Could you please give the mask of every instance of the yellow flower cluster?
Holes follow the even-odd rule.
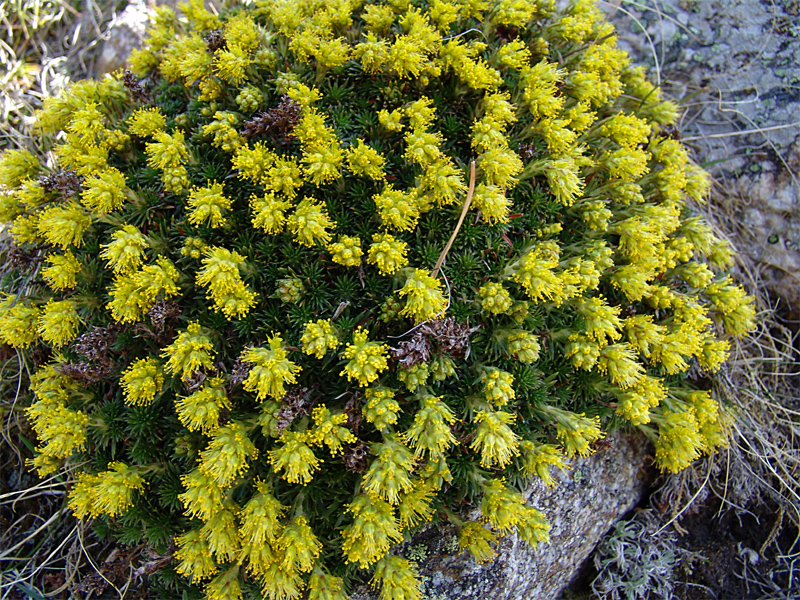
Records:
[[[324,246],[330,242],[331,236],[328,230],[334,226],[324,205],[309,198],[304,198],[298,205],[293,213],[287,218],[287,227],[295,236],[296,241],[302,245],[311,247],[319,242]]]
[[[404,286],[398,291],[399,297],[406,297],[406,305],[401,312],[402,315],[413,318],[415,322],[421,322],[440,316],[446,309],[448,301],[442,290],[442,286],[439,280],[432,277],[425,271],[421,269],[415,269],[407,278]]]
[[[321,319],[314,322],[307,322],[301,340],[304,352],[309,355],[314,355],[321,360],[329,350],[335,350],[339,345],[339,339],[330,320]]]
[[[555,481],[550,473],[550,467],[553,466],[563,471],[567,468],[562,451],[557,446],[550,444],[537,444],[529,440],[525,440],[520,443],[520,447],[522,455],[522,464],[523,472],[527,477],[538,476],[547,486],[552,487],[556,485]]]
[[[422,457],[426,452],[431,459],[439,457],[452,445],[457,441],[449,426],[456,421],[456,417],[450,408],[440,398],[432,396],[425,396],[421,399],[422,407],[415,413],[414,422],[404,435],[404,441],[412,446],[415,450],[415,456]]]
[[[230,409],[231,405],[225,392],[224,379],[217,377],[206,381],[205,385],[200,389],[185,397],[176,399],[175,406],[177,415],[182,424],[190,431],[201,431],[207,434],[213,432],[218,428],[221,411]]]
[[[283,443],[270,452],[270,461],[275,472],[286,471],[282,476],[289,483],[300,483],[304,485],[311,481],[313,474],[317,469],[320,461],[314,454],[310,446],[309,432],[285,432],[279,440]]]
[[[397,374],[398,378],[410,392],[414,392],[420,387],[426,384],[431,371],[427,363],[418,363],[409,367],[399,367]]]
[[[37,340],[39,336],[38,331],[39,317],[40,313],[39,309],[22,299],[18,300],[13,296],[6,294],[0,305],[0,340],[14,348],[25,348]]]
[[[186,329],[178,334],[173,343],[165,347],[160,356],[168,360],[164,367],[164,372],[175,376],[179,375],[182,379],[186,380],[193,376],[200,368],[211,369],[213,365],[213,356],[214,346],[206,331],[196,322],[191,322]]]
[[[66,404],[73,395],[77,395],[74,382],[58,373],[55,364],[48,364],[32,375],[30,388],[37,400],[26,409],[27,416],[43,445],[37,448],[38,455],[31,462],[43,477],[57,471],[63,460],[84,447],[87,437],[88,416],[82,412],[68,408]]]
[[[76,202],[71,200],[59,205],[50,206],[39,213],[36,227],[40,236],[49,243],[66,249],[70,246],[80,247],[83,243],[83,236],[92,223],[92,217]]]
[[[241,358],[244,363],[251,365],[248,377],[243,383],[244,389],[256,393],[257,400],[261,401],[268,396],[280,401],[286,392],[284,385],[296,383],[296,376],[302,369],[287,358],[287,354],[283,346],[283,339],[278,335],[273,335],[268,339],[269,348],[258,347],[246,349]]]
[[[352,343],[348,345],[341,357],[348,360],[341,375],[347,377],[349,381],[356,380],[360,386],[365,387],[377,379],[380,373],[388,368],[387,358],[388,354],[388,347],[378,342],[369,342],[367,332],[359,328],[354,334]]]
[[[389,275],[393,274],[408,264],[408,260],[406,257],[408,247],[406,243],[397,239],[389,233],[385,234],[374,234],[372,237],[373,242],[368,251],[368,256],[367,263],[377,265],[380,273],[385,275]]]
[[[389,427],[397,423],[400,406],[395,397],[395,390],[374,386],[365,389],[366,402],[362,410],[365,419],[369,422],[373,424],[378,431],[384,431]]]
[[[197,284],[207,288],[207,298],[214,300],[214,310],[221,312],[229,319],[236,317],[241,318],[247,314],[255,304],[257,294],[248,287],[241,278],[240,269],[244,263],[244,258],[236,252],[219,247],[210,247],[205,250],[202,262],[203,268],[198,271],[196,279]]]
[[[56,301],[50,300],[41,310],[38,319],[38,332],[42,339],[57,349],[77,338],[78,328],[82,321],[78,314],[76,303],[70,300]]]
[[[152,358],[140,359],[129,366],[122,374],[120,384],[123,389],[125,401],[128,405],[139,406],[149,405],[162,390],[165,382],[163,367],[158,361]]]
[[[69,250],[62,254],[52,254],[47,259],[48,266],[42,269],[42,276],[52,290],[57,291],[69,290],[75,287],[77,282],[76,277],[81,271],[83,267],[76,257]]]
[[[534,508],[527,506],[521,493],[507,487],[502,480],[492,480],[483,484],[483,496],[481,502],[481,515],[490,526],[501,534],[508,533],[516,528],[518,535],[533,546],[541,542],[548,542],[550,526],[543,513]]]
[[[486,400],[496,406],[501,407],[505,405],[516,398],[516,393],[513,387],[514,378],[512,374],[495,367],[487,367],[481,375],[480,382],[483,386],[483,392]]]
[[[155,265],[147,265],[136,271],[127,272],[115,278],[109,290],[111,301],[108,306],[115,320],[123,323],[137,321],[149,310],[153,307],[159,298],[165,299],[179,294],[179,289],[177,283],[179,273],[170,260],[163,258],[158,258]],[[135,237],[126,239],[126,244],[130,241],[134,246],[137,242]],[[112,250],[107,255],[108,260],[113,260]],[[116,264],[125,264],[123,260]]]
[[[165,131],[166,127],[166,117],[162,114],[158,108],[141,108],[134,111],[127,120],[128,130],[130,134],[142,137],[151,137],[157,133]]]
[[[100,257],[106,260],[108,265],[115,274],[127,274],[137,269],[141,266],[143,258],[143,251],[149,247],[149,243],[143,234],[133,225],[126,224],[111,235],[112,240],[109,244],[103,245]]]
[[[212,137],[212,145],[219,148],[228,153],[233,153],[245,143],[244,138],[238,133],[238,127],[240,123],[240,119],[235,113],[224,111],[217,111],[214,115],[213,121],[203,127],[203,131],[204,135]]]
[[[331,255],[331,260],[336,263],[345,266],[360,266],[363,253],[360,238],[352,236],[340,235],[337,242],[330,243],[327,248]]]
[[[502,411],[477,411],[474,420],[479,424],[470,448],[481,454],[481,466],[485,468],[497,467],[502,468],[511,462],[512,458],[519,454],[518,445],[518,437],[509,426],[516,419],[514,414]]]
[[[158,131],[153,134],[154,142],[147,143],[146,147],[148,158],[148,165],[162,170],[162,180],[166,190],[176,194],[180,193],[189,186],[188,173],[185,166],[189,159],[189,151],[185,143],[184,133],[176,129],[171,135],[163,131]]]
[[[208,186],[200,188],[196,187],[191,190],[186,205],[191,209],[188,216],[189,222],[196,226],[207,224],[210,228],[217,228],[227,224],[223,214],[231,208],[231,200],[223,195],[223,185],[213,181]]]
[[[85,178],[81,198],[81,202],[96,214],[103,215],[111,212],[120,209],[129,197],[130,192],[127,188],[125,178],[121,172],[114,168],[109,168]]]
[[[137,472],[135,468],[120,462],[114,462],[108,465],[109,469],[96,475],[81,473],[69,495],[69,506],[79,518],[94,517],[101,515],[112,517],[121,515],[132,505],[133,492],[143,490],[146,482]]]

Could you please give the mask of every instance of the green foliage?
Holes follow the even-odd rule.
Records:
[[[212,15],[194,0],[179,9],[158,8],[147,45],[131,57],[133,72],[77,85],[44,105],[36,125],[58,160],[45,163],[29,153],[9,150],[0,161],[0,220],[10,222],[15,244],[48,257],[45,270],[22,266],[2,283],[0,341],[43,359],[29,386],[35,399],[27,413],[41,441],[34,465],[43,476],[71,463],[85,465],[70,493],[70,505],[79,517],[99,517],[101,531],[127,544],[176,545],[175,562],[154,580],[156,595],[194,597],[199,582],[212,600],[261,593],[270,598],[343,598],[345,588],[371,571],[385,598],[419,598],[414,568],[390,549],[423,522],[446,517],[461,527],[461,546],[488,561],[495,539],[515,529],[530,544],[548,539],[545,515],[525,504],[519,487],[576,455],[585,455],[612,426],[636,426],[655,440],[660,467],[675,472],[725,443],[725,415],[709,393],[693,389],[685,376],[692,365],[712,374],[727,359],[728,336],[745,334],[754,324],[753,302],[726,277],[732,253],[684,203],[705,198],[709,182],[681,145],[661,130],[677,113],[616,46],[613,31],[590,2],[576,0],[560,13],[551,2],[435,2],[372,4],[264,1]],[[482,500],[480,524],[459,518],[464,502]]]

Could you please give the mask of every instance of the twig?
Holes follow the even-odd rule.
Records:
[[[431,273],[431,277],[436,278],[437,275],[462,225],[471,204],[475,187],[476,171],[475,160],[470,162],[470,182],[466,200],[456,227],[437,261],[435,266]]]

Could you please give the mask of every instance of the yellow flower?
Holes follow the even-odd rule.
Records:
[[[401,268],[408,264],[408,260],[406,257],[408,247],[406,243],[396,239],[395,237],[388,233],[386,234],[375,234],[372,236],[373,242],[369,249],[367,262],[378,266],[379,272],[383,275],[391,275],[397,272]]]
[[[408,193],[398,190],[394,190],[391,184],[387,184],[382,192],[372,197],[378,209],[378,213],[383,227],[391,227],[403,231],[413,231],[419,219],[420,213],[414,190]]]
[[[269,452],[270,461],[274,472],[286,471],[280,476],[290,483],[299,483],[304,485],[311,481],[314,472],[318,469],[319,461],[307,443],[311,440],[307,432],[295,432],[287,431],[281,437],[282,444]]]
[[[40,168],[38,158],[29,151],[20,149],[15,149],[11,150],[5,150],[0,158],[0,185],[10,189],[18,187],[24,180],[35,177]]]
[[[243,540],[252,545],[264,545],[275,540],[281,527],[280,518],[288,508],[282,505],[273,495],[268,485],[261,481],[256,481],[257,492],[245,505],[240,513],[241,526],[240,530]]]
[[[115,274],[124,274],[136,270],[142,263],[143,251],[149,247],[149,243],[142,233],[132,225],[127,224],[112,234],[112,242],[103,246],[99,257],[104,258]]]
[[[468,522],[459,532],[458,541],[460,550],[467,550],[475,559],[480,565],[488,562],[495,556],[495,552],[492,546],[497,540],[497,536],[489,529],[479,522]]]
[[[15,348],[25,348],[37,340],[39,336],[39,322],[40,312],[38,308],[21,299],[17,300],[15,296],[6,294],[0,303],[0,341]]]
[[[614,392],[618,400],[617,413],[622,416],[633,425],[639,425],[649,423],[651,419],[649,409],[657,407],[667,394],[667,390],[661,380],[645,375],[632,388],[615,390]]]
[[[348,149],[347,154],[348,165],[351,171],[356,175],[363,175],[377,181],[383,180],[384,174],[385,158],[369,145],[365,144],[363,140],[359,139],[355,145]]]
[[[193,322],[188,325],[186,330],[182,331],[173,342],[162,351],[161,356],[168,359],[164,369],[168,374],[181,376],[185,380],[193,376],[199,368],[213,369],[213,344],[198,322]]]
[[[218,575],[213,580],[206,584],[204,589],[207,600],[240,600],[242,596],[242,591],[239,579],[239,565],[234,565]]]
[[[413,484],[413,488],[408,493],[401,495],[400,502],[397,507],[399,524],[403,528],[407,528],[414,527],[422,522],[429,521],[433,517],[434,509],[432,502],[435,492],[433,487],[426,480],[418,480]]]
[[[567,468],[563,454],[555,445],[549,444],[537,444],[531,441],[521,441],[523,472],[527,477],[538,476],[549,487],[553,487],[557,484],[550,473],[550,466],[554,466],[563,471]]]
[[[403,126],[401,120],[403,117],[403,111],[399,110],[399,109],[391,112],[384,110],[379,111],[378,115],[379,121],[383,127],[392,132],[398,132],[402,130]]]
[[[618,318],[622,308],[609,306],[603,297],[594,297],[592,298],[581,298],[575,303],[578,314],[582,317],[585,330],[588,336],[598,342],[602,346],[621,338],[620,330],[623,322]]]
[[[180,477],[186,491],[177,496],[187,511],[185,515],[207,521],[223,507],[224,494],[212,475],[202,472],[197,468]]]
[[[317,565],[308,579],[309,600],[347,600],[347,596],[343,590],[344,582],[343,578],[324,573]]]
[[[342,548],[348,563],[357,562],[361,568],[366,568],[377,561],[388,552],[389,548],[403,539],[401,534],[391,505],[370,494],[360,493],[348,506],[347,511],[353,515],[353,523],[342,530],[343,543]]]
[[[166,129],[166,117],[162,114],[158,108],[140,108],[133,112],[127,121],[128,125],[128,133],[142,137],[148,137],[153,135]]]
[[[358,237],[342,235],[337,242],[329,244],[327,248],[330,253],[332,261],[343,266],[359,266],[361,263],[361,259],[364,253],[361,247],[361,241]]]
[[[268,193],[260,197],[253,194],[250,199],[250,205],[252,212],[252,223],[253,227],[259,228],[270,234],[276,234],[282,232],[286,219],[285,213],[291,206],[290,201],[278,199],[274,194]]]
[[[495,185],[480,184],[476,187],[473,198],[473,204],[482,214],[485,221],[490,224],[503,223],[507,223],[509,218],[511,202],[506,196],[501,188]]]
[[[481,375],[480,381],[483,386],[483,392],[486,400],[498,407],[505,405],[517,396],[513,387],[514,378],[512,374],[494,367],[487,367]]]
[[[409,367],[401,366],[398,368],[397,375],[398,379],[403,382],[406,387],[410,392],[414,392],[421,386],[426,384],[430,371],[427,363],[418,363]]]
[[[506,338],[508,353],[522,363],[529,364],[538,360],[541,350],[541,346],[536,336],[530,332],[523,330],[513,330],[508,333]]]
[[[247,436],[247,432],[244,425],[240,422],[232,421],[224,427],[220,427],[214,431],[212,439],[206,449],[201,452],[200,456],[199,471],[211,477],[222,488],[226,487],[248,469],[246,459],[256,460],[259,452]]]
[[[552,300],[560,297],[562,285],[560,280],[552,270],[557,267],[560,252],[558,246],[553,242],[541,242],[522,256],[515,265],[512,278],[524,288],[531,300],[538,302],[544,299]]]
[[[178,573],[189,577],[194,581],[205,579],[217,573],[218,568],[211,555],[208,542],[200,536],[200,530],[196,529],[187,532],[175,538],[178,548],[175,554],[175,558],[180,561],[176,569]]]
[[[83,235],[92,223],[92,219],[73,199],[61,204],[51,206],[40,212],[37,224],[39,233],[50,243],[65,249],[70,246],[80,247],[83,243]]]
[[[331,236],[327,230],[335,225],[329,216],[323,204],[315,202],[312,198],[304,198],[287,220],[288,229],[295,235],[295,240],[302,245],[310,247],[319,242],[325,245],[330,242]]]
[[[227,222],[223,214],[230,209],[232,201],[223,195],[223,186],[216,181],[203,188],[195,187],[191,190],[187,204],[189,210],[188,219],[191,224],[197,226],[207,224],[211,229],[223,226]]]
[[[356,380],[363,387],[376,380],[381,372],[388,368],[388,347],[378,342],[368,342],[368,333],[360,328],[354,333],[353,343],[349,344],[341,357],[349,360],[341,376],[347,376],[349,381]]]
[[[485,468],[502,468],[511,462],[512,457],[519,454],[518,445],[518,437],[508,425],[516,420],[514,414],[502,411],[476,411],[474,420],[479,424],[470,448],[481,453],[481,466]]]
[[[296,377],[302,368],[286,358],[287,354],[283,346],[283,341],[280,335],[275,334],[268,339],[269,349],[261,347],[249,348],[242,354],[242,361],[250,366],[250,372],[243,384],[244,389],[256,393],[257,400],[261,401],[268,396],[280,400],[287,393],[284,384],[293,384],[297,381]]]
[[[86,207],[98,214],[106,214],[122,207],[129,196],[124,175],[118,170],[114,168],[108,168],[100,172],[92,175],[84,179],[81,201]]]
[[[157,394],[161,393],[165,380],[161,364],[152,358],[138,360],[131,364],[122,374],[120,382],[124,392],[124,399],[127,404],[135,406],[146,406],[152,403]]]
[[[301,338],[301,342],[304,354],[313,355],[320,359],[324,357],[328,350],[335,350],[339,345],[339,340],[335,330],[330,320],[320,319],[315,322],[308,322],[305,326],[304,332]]]
[[[414,455],[400,439],[396,433],[384,437],[384,442],[373,445],[371,451],[376,457],[371,464],[362,481],[363,489],[395,506],[400,500],[400,494],[409,492],[413,487],[410,475],[415,463]]]
[[[109,465],[109,470],[99,473],[93,490],[94,502],[94,509],[96,513],[112,517],[121,515],[133,504],[132,497],[133,492],[142,490],[146,482],[137,472],[135,467],[131,467],[121,462],[114,462]]]
[[[327,445],[332,456],[341,453],[343,449],[343,444],[352,444],[358,440],[349,429],[343,426],[348,420],[348,415],[344,413],[334,414],[323,404],[314,408],[312,412],[314,427],[308,431],[308,442],[318,446]]]
[[[50,288],[56,291],[61,291],[71,289],[76,286],[76,275],[82,271],[82,265],[69,250],[64,253],[59,255],[55,254],[48,256],[47,261],[50,265],[42,269],[42,276]]]
[[[78,315],[76,304],[68,300],[55,302],[51,300],[44,307],[39,316],[38,332],[42,339],[56,348],[60,347],[72,341],[77,335],[78,327],[82,321]]]
[[[555,424],[557,437],[565,447],[565,453],[568,457],[572,457],[576,454],[583,456],[590,456],[594,451],[590,448],[590,444],[605,436],[601,430],[599,417],[587,418],[584,413],[578,414],[551,406],[547,406],[542,409],[552,420]]]
[[[235,153],[240,147],[246,143],[244,138],[238,133],[239,119],[236,113],[225,111],[217,111],[214,115],[214,120],[202,128],[203,134],[207,136],[213,136],[211,143],[213,146],[219,148],[228,153]]]
[[[422,586],[415,569],[408,560],[396,555],[386,555],[375,563],[373,574],[374,585],[381,585],[381,598],[395,600],[420,600],[422,596]]]
[[[380,387],[370,387],[365,390],[366,402],[362,410],[365,419],[374,425],[377,430],[382,431],[397,423],[400,406],[394,397],[396,392],[392,389]]]
[[[286,526],[275,544],[284,554],[282,562],[289,569],[304,572],[310,572],[323,546],[316,537],[304,516],[297,516]]]
[[[661,470],[676,473],[686,468],[699,457],[703,442],[700,436],[697,421],[691,413],[685,412],[669,412],[653,419],[659,426],[659,435],[656,441],[656,460]]]
[[[171,136],[165,132],[156,132],[153,137],[157,141],[146,144],[146,150],[148,157],[148,165],[154,168],[165,170],[172,167],[177,167],[182,165],[189,159],[189,152],[184,141],[184,136],[182,132],[176,130]]]
[[[644,375],[644,367],[636,361],[636,355],[630,345],[626,343],[619,343],[603,347],[600,351],[600,355],[598,361],[598,368],[602,373],[607,373],[610,381],[624,389],[635,385]]]
[[[226,503],[208,519],[200,531],[201,536],[208,542],[209,549],[219,562],[226,562],[233,561],[239,553],[241,544],[236,525],[234,507]]]
[[[422,408],[417,411],[412,425],[404,434],[404,441],[414,447],[416,457],[421,457],[426,451],[431,458],[443,453],[457,441],[449,426],[456,421],[456,417],[449,407],[437,397],[425,395],[422,399]]]
[[[440,281],[432,277],[425,271],[421,269],[415,269],[413,273],[409,275],[403,288],[398,292],[401,297],[407,296],[406,305],[400,313],[404,316],[411,317],[417,322],[425,321],[442,315],[447,305],[447,299],[442,290]]]

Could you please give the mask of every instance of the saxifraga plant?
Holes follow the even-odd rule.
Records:
[[[588,455],[605,430],[635,426],[655,442],[659,467],[674,473],[725,442],[725,414],[709,392],[694,388],[686,376],[690,366],[712,374],[726,361],[729,337],[753,328],[754,304],[727,276],[733,253],[684,202],[703,201],[709,179],[667,130],[678,112],[617,47],[613,30],[590,1],[577,0],[559,13],[551,0],[390,0],[387,4],[344,0],[258,0],[248,7],[228,6],[217,16],[191,0],[179,12],[159,7],[145,48],[131,55],[131,71],[74,85],[65,95],[47,100],[35,123],[47,157],[23,149],[6,151],[0,164],[1,212],[25,261],[3,280],[0,337],[39,367],[31,377],[29,418],[41,441],[33,464],[42,475],[82,464],[68,497],[75,514],[123,542],[176,547],[174,566],[161,572],[161,586],[203,585],[208,599],[238,598],[257,584],[267,598],[341,599],[350,584],[370,574],[385,600],[417,599],[422,594],[413,566],[392,548],[434,517],[459,526],[461,546],[481,561],[490,560],[497,537],[515,531],[532,545],[548,539],[548,523],[519,491],[532,476],[553,484],[548,470],[575,455]],[[480,498],[480,521],[468,522],[466,506]]]

